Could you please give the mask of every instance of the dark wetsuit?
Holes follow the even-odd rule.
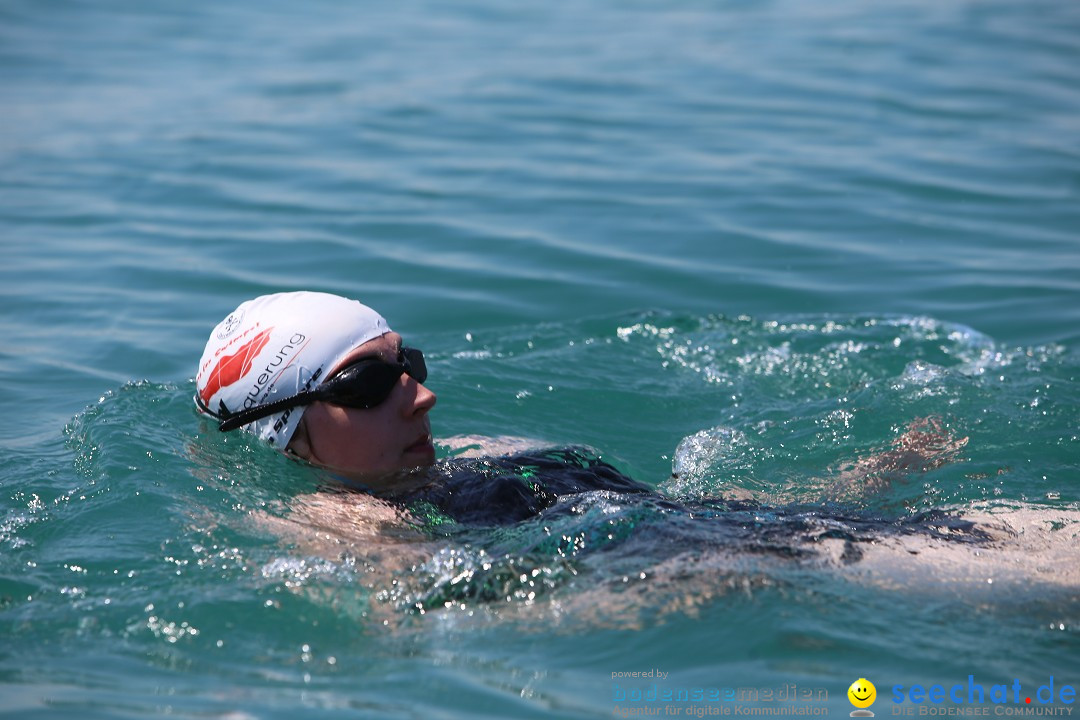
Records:
[[[663,495],[649,486],[627,477],[586,447],[564,447],[479,459],[450,459],[429,470],[431,479],[425,486],[394,498],[431,526],[453,524],[462,529],[513,525],[542,515],[549,520],[576,511],[589,501],[608,505],[610,517],[634,514],[638,525],[645,516],[680,526],[662,534],[688,534],[701,540],[733,542],[767,549],[790,548],[824,537],[843,537],[853,540],[866,540],[886,534],[922,533],[953,539],[983,539],[971,524],[936,510],[890,518],[833,506],[793,506],[773,508],[742,501],[715,499],[680,500]]]
[[[683,554],[736,553],[800,559],[814,558],[821,539],[842,539],[845,543],[841,562],[857,562],[862,555],[859,545],[888,535],[925,534],[963,542],[981,542],[984,536],[969,522],[934,511],[890,519],[837,507],[811,506],[768,507],[724,499],[678,500],[627,477],[586,448],[569,447],[478,459],[451,459],[417,472],[426,481],[421,488],[394,496],[426,530],[436,536],[453,537],[474,550],[449,549],[441,560],[454,570],[432,579],[433,585],[419,597],[417,607],[437,605],[450,601],[504,600],[520,592],[529,597],[540,590],[533,579],[538,571],[551,587],[591,564],[595,578],[634,576],[665,559]],[[479,550],[483,553],[483,561],[469,553]]]

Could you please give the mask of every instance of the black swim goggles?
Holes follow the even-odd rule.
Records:
[[[235,412],[229,412],[224,409],[217,416],[220,420],[219,431],[230,431],[271,415],[296,407],[320,401],[351,408],[368,409],[378,406],[390,395],[402,374],[407,374],[421,384],[427,379],[427,369],[423,354],[419,349],[401,347],[398,363],[389,363],[377,357],[363,358],[347,366],[333,377],[315,388],[301,391],[291,396],[265,404]]]

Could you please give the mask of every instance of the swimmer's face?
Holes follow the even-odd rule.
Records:
[[[345,477],[369,483],[380,474],[433,464],[435,456],[428,414],[436,402],[436,395],[407,374],[402,374],[390,395],[376,407],[367,409],[348,408],[324,402],[313,403],[305,410],[300,426],[289,445],[289,450],[299,456]],[[328,379],[347,366],[363,358],[376,357],[392,363],[398,360],[402,338],[391,331],[356,348],[329,373]]]

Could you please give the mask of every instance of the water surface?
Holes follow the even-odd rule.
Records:
[[[917,418],[934,417],[966,444],[952,462],[909,476],[847,509],[900,517],[936,508],[1070,513],[1077,508],[1080,292],[1080,42],[1080,6],[1065,2],[885,2],[643,3],[347,3],[148,3],[13,0],[0,5],[0,303],[0,387],[8,413],[0,428],[0,707],[11,717],[142,717],[162,711],[185,717],[610,717],[613,671],[664,669],[670,686],[827,688],[831,715],[850,711],[845,689],[860,676],[877,683],[883,713],[892,684],[1011,683],[1079,682],[1076,592],[941,597],[913,587],[884,588],[805,570],[748,573],[702,586],[706,572],[689,573],[686,606],[669,612],[648,598],[618,620],[526,601],[419,615],[395,604],[375,622],[357,557],[327,558],[280,528],[321,479],[240,437],[223,437],[196,417],[190,402],[195,365],[210,329],[242,300],[266,292],[304,288],[348,294],[373,305],[429,357],[436,434],[524,435],[555,445],[586,444],[633,478],[680,497],[748,492],[778,503],[813,503],[844,466],[888,447]],[[598,562],[575,578],[552,577],[554,593],[568,605],[622,579]],[[423,568],[433,580],[475,554],[449,542],[444,565]]]

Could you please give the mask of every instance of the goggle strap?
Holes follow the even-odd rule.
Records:
[[[269,403],[233,413],[223,418],[219,426],[219,431],[224,432],[234,430],[257,420],[300,405],[308,404],[318,399],[323,394],[317,390],[309,390]]]

